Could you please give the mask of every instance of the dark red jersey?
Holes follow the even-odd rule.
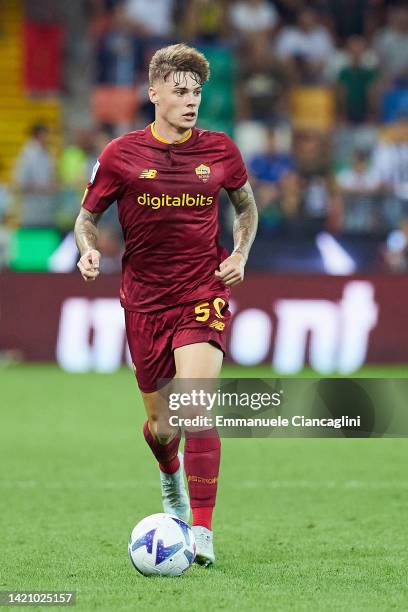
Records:
[[[240,152],[234,143],[226,134],[194,128],[183,140],[172,144],[160,139],[154,131],[154,126],[148,126],[143,130],[132,132],[114,140],[105,148],[96,165],[83,200],[84,209],[100,214],[116,200],[118,204],[118,214],[125,240],[121,297],[121,303],[128,310],[147,312],[219,295],[228,297],[228,289],[213,274],[227,254],[218,246],[218,196],[221,189],[238,189],[247,181],[247,174]]]

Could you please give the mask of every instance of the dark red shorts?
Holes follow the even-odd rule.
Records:
[[[125,310],[126,333],[132,359],[139,388],[144,392],[149,393],[157,390],[157,383],[159,379],[173,378],[176,372],[173,350],[186,345],[202,342],[209,342],[216,345],[225,353],[226,347],[226,334],[231,316],[226,299],[217,297],[198,302],[169,308],[169,309],[145,313]]]

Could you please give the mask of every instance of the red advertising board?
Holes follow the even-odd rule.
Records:
[[[398,276],[349,277],[290,275],[248,275],[243,284],[233,289],[231,305],[233,312],[228,345],[228,359],[244,365],[271,364],[280,372],[295,373],[308,364],[321,373],[351,373],[366,363],[399,364],[408,362],[408,277]],[[73,371],[113,371],[127,358],[123,314],[118,300],[119,276],[102,276],[95,283],[85,284],[78,274],[31,274],[5,273],[0,276],[0,351],[17,350],[26,361],[57,361],[61,366]]]

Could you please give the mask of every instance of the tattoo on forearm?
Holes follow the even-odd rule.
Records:
[[[234,243],[234,252],[240,252],[244,257],[246,262],[250,249],[255,237],[258,223],[258,213],[251,185],[247,182],[240,189],[227,191],[236,213],[233,229]]]
[[[96,213],[92,213],[83,208],[82,207],[76,220],[75,227],[75,235],[76,243],[80,252],[81,256],[88,250],[96,248],[98,232],[97,231],[97,223],[102,214]]]

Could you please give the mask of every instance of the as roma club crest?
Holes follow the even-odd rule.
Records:
[[[195,168],[195,172],[198,178],[204,182],[208,181],[210,177],[211,171],[210,167],[204,164],[201,164]]]

